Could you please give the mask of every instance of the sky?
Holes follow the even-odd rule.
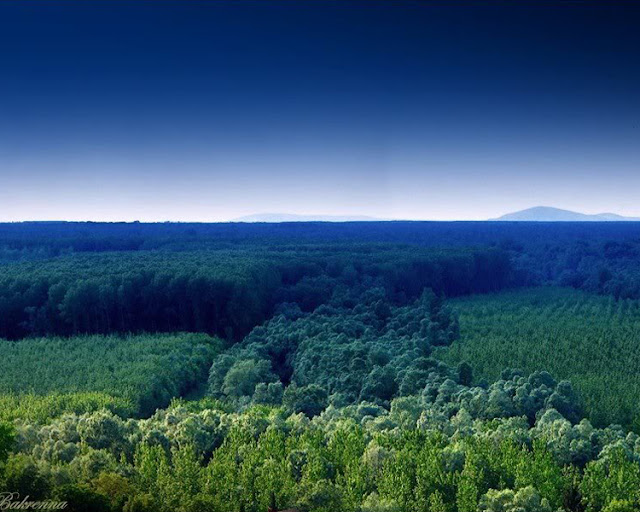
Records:
[[[238,0],[230,2],[89,2],[0,2],[0,221],[41,220],[150,221],[222,221],[261,212],[369,216],[400,219],[479,220],[542,204],[590,213],[611,212],[640,217],[640,4],[631,2],[387,2]]]

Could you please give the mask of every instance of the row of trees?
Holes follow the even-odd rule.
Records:
[[[617,299],[640,299],[640,240],[632,225],[630,230],[621,230],[627,233],[627,238],[616,232],[615,226],[611,228],[610,238],[606,237],[607,229],[593,228],[593,237],[587,236],[573,240],[563,238],[555,240],[551,238],[516,244],[505,243],[503,247],[509,251],[518,273],[518,280],[523,284],[550,284],[571,287],[592,293],[612,296]]]
[[[134,332],[204,332],[237,341],[270,316],[275,305],[283,301],[296,302],[304,311],[310,311],[329,300],[337,286],[365,289],[375,285],[384,287],[398,304],[415,299],[427,285],[440,293],[454,295],[502,288],[510,283],[509,259],[500,251],[415,251],[405,248],[365,246],[329,247],[322,246],[305,250],[261,250],[251,247],[236,251],[154,252],[72,255],[45,261],[26,262],[0,266],[0,338],[17,339],[29,336],[125,333]]]
[[[278,284],[278,272],[267,265],[249,257],[231,257],[225,254],[195,253],[145,253],[130,255],[69,256],[48,261],[17,264],[0,267],[0,336],[11,339],[37,335],[69,335],[91,333],[123,333],[145,331],[200,331],[230,338],[239,336],[264,319],[269,312],[270,298]]]

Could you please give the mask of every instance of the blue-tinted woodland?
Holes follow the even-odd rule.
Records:
[[[636,320],[640,305],[640,223],[470,223],[371,222],[367,223],[211,224],[145,224],[33,223],[0,225],[0,490],[39,500],[68,501],[68,510],[118,512],[258,512],[270,510],[381,512],[628,512],[640,510],[640,413],[634,400],[640,379],[623,366],[640,351]]]

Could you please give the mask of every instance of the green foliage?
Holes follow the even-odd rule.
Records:
[[[10,425],[4,422],[0,422],[0,465],[2,465],[6,459],[11,448],[14,440],[14,428]]]
[[[107,498],[109,502],[111,509],[122,510],[127,503],[131,495],[134,494],[132,486],[128,479],[121,475],[116,473],[103,472],[93,481],[93,485],[97,493]]]
[[[563,379],[569,379],[583,398],[588,416],[595,424],[603,426],[614,422],[630,427],[638,424],[640,416],[640,376],[636,370],[640,365],[639,337],[640,327],[640,305],[635,301],[618,301],[563,289],[539,288],[486,296],[474,296],[455,300],[452,305],[459,315],[461,338],[450,347],[437,352],[447,362],[470,361],[476,378],[497,379],[504,368],[513,367],[520,368],[527,372],[544,369]],[[553,406],[560,411],[563,406],[561,402]]]
[[[330,300],[337,287],[368,288],[374,283],[385,288],[397,303],[402,303],[419,296],[425,286],[450,295],[500,289],[510,282],[511,268],[507,254],[497,249],[456,249],[442,250],[374,244],[337,246],[325,244],[315,246],[271,249],[268,245],[242,245],[236,249],[139,251],[93,254],[70,254],[44,261],[30,261],[0,265],[0,338],[17,339],[29,336],[159,332],[204,332],[231,340],[239,340],[254,327],[268,318],[278,303],[295,302],[305,311],[311,311]]]
[[[4,469],[3,487],[7,492],[18,493],[21,497],[29,496],[33,499],[38,500],[44,499],[48,494],[50,490],[51,484],[43,474],[43,473],[34,459],[24,454],[14,454],[8,460]]]
[[[24,417],[41,419],[45,413],[57,414],[64,411],[82,412],[102,405],[114,410],[127,409],[127,402],[134,404],[134,410],[140,414],[149,414],[159,407],[168,405],[171,398],[185,393],[202,381],[214,356],[220,349],[220,343],[205,335],[189,334],[171,335],[146,335],[122,337],[110,336],[91,336],[66,339],[58,338],[30,339],[17,342],[0,342],[0,391],[7,394],[0,400],[10,408],[2,413],[6,419],[24,413]],[[46,395],[53,393],[39,401],[31,395]],[[112,401],[105,396],[116,397]]]
[[[32,393],[24,394],[13,393],[7,394],[0,394],[0,421],[12,421],[18,419],[35,423],[46,423],[66,413],[82,414],[99,410],[105,409],[124,417],[134,414],[135,410],[130,400],[122,397],[115,397],[103,392],[91,392],[61,393],[53,391],[45,395],[36,395]]]
[[[473,369],[466,361],[462,361],[464,362],[459,363],[457,368],[458,374],[458,379],[460,384],[468,386],[472,385],[473,377]]]
[[[603,510],[603,512],[634,512],[638,509],[631,501],[627,500],[619,500],[615,499],[608,504]]]
[[[593,461],[587,466],[581,486],[581,490],[586,502],[590,504],[589,511],[598,510],[602,507],[613,510],[624,510],[632,506],[636,509],[640,508],[640,467],[638,454],[630,453],[621,445],[617,446],[613,445],[601,460]]]
[[[516,492],[510,489],[500,490],[500,491],[492,489],[485,494],[480,502],[479,509],[480,512],[553,512],[547,501],[539,495],[533,487],[525,487]]]
[[[283,397],[283,405],[290,411],[296,413],[303,413],[308,416],[312,417],[321,413],[327,405],[327,393],[325,389],[317,385],[313,384],[306,386],[299,387],[294,384],[286,388]]]
[[[74,512],[111,512],[107,498],[101,494],[95,491],[89,486],[85,484],[68,484],[55,488],[53,495],[54,501],[67,503],[65,509]]]
[[[199,225],[137,226],[133,235],[125,226],[53,225],[48,229],[0,226],[0,282],[0,335],[13,341],[0,341],[0,419],[14,424],[0,423],[0,490],[70,502],[68,509],[115,512],[263,512],[269,508],[315,511],[376,512],[624,512],[640,509],[640,437],[617,426],[598,428],[611,420],[640,424],[636,375],[640,309],[635,301],[615,301],[559,289],[536,289],[444,301],[446,297],[501,290],[517,283],[559,283],[617,297],[640,297],[636,276],[637,244],[625,228],[594,228],[597,240],[573,244],[551,233],[564,233],[574,241],[582,236],[579,227],[525,227],[398,223],[383,225],[232,227]],[[575,382],[597,427],[584,418],[581,398],[569,382],[545,372]],[[225,346],[194,331],[226,338]],[[193,334],[143,334],[181,331]]]
[[[406,306],[394,306],[383,287],[373,287],[361,292],[343,290],[334,294],[330,302],[311,313],[304,313],[295,305],[283,305],[272,320],[254,329],[243,341],[217,358],[211,368],[209,380],[209,392],[213,397],[250,400],[254,403],[279,404],[280,390],[275,381],[280,380],[281,385],[292,384],[284,392],[285,406],[294,411],[314,415],[320,412],[329,399],[335,406],[364,401],[388,404],[393,397],[418,393],[424,386],[430,373],[439,373],[454,377],[454,372],[429,356],[432,346],[449,344],[457,335],[457,320],[439,298],[428,289],[416,300]]]
[[[393,399],[390,409],[365,403],[338,408],[330,406],[311,420],[304,414],[260,405],[238,412],[207,408],[207,399],[198,405],[180,401],[144,420],[125,420],[105,411],[63,416],[46,425],[17,424],[15,451],[7,462],[7,488],[44,496],[68,496],[78,508],[110,506],[112,510],[147,512],[265,511],[274,501],[279,508],[295,507],[310,511],[343,511],[413,512],[417,510],[440,510],[450,512],[502,511],[515,512],[549,512],[571,502],[573,489],[579,489],[579,500],[590,512],[637,503],[640,486],[640,438],[619,428],[593,429],[586,420],[574,425],[540,401],[533,426],[517,407],[525,388],[536,397],[549,385],[548,398],[558,387],[543,374],[498,381],[488,389],[470,388],[435,375],[423,395]],[[497,418],[495,406],[481,404],[500,389],[511,401]]]
[[[459,478],[458,487],[456,495],[456,504],[459,512],[476,512],[478,509],[478,503],[480,496],[481,489],[483,488],[485,479],[483,468],[472,454],[469,452],[465,458],[465,464]]]
[[[222,392],[226,395],[230,397],[253,396],[256,386],[260,383],[265,383],[275,378],[271,372],[269,361],[261,360],[246,359],[235,362],[231,368],[226,373],[222,386]]]
[[[277,269],[271,264],[247,254],[237,256],[226,251],[212,252],[167,252],[126,253],[64,256],[51,260],[0,266],[0,337],[14,339],[26,336],[49,335],[72,335],[92,333],[126,333],[146,331],[201,331],[229,338],[238,337],[263,319],[269,310],[270,296],[274,293],[279,281]]]

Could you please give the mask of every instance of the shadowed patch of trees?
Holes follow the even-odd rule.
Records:
[[[329,300],[336,287],[364,288],[378,286],[384,287],[398,304],[416,298],[426,286],[450,296],[499,289],[511,283],[511,268],[506,254],[496,250],[444,251],[423,250],[418,252],[405,248],[348,247],[313,247],[291,251],[263,251],[248,249],[243,251],[149,252],[132,254],[72,255],[46,261],[26,262],[0,267],[0,337],[15,339],[31,336],[143,332],[204,332],[236,341],[270,316],[275,305],[282,302],[295,302],[305,311],[311,311]]]

